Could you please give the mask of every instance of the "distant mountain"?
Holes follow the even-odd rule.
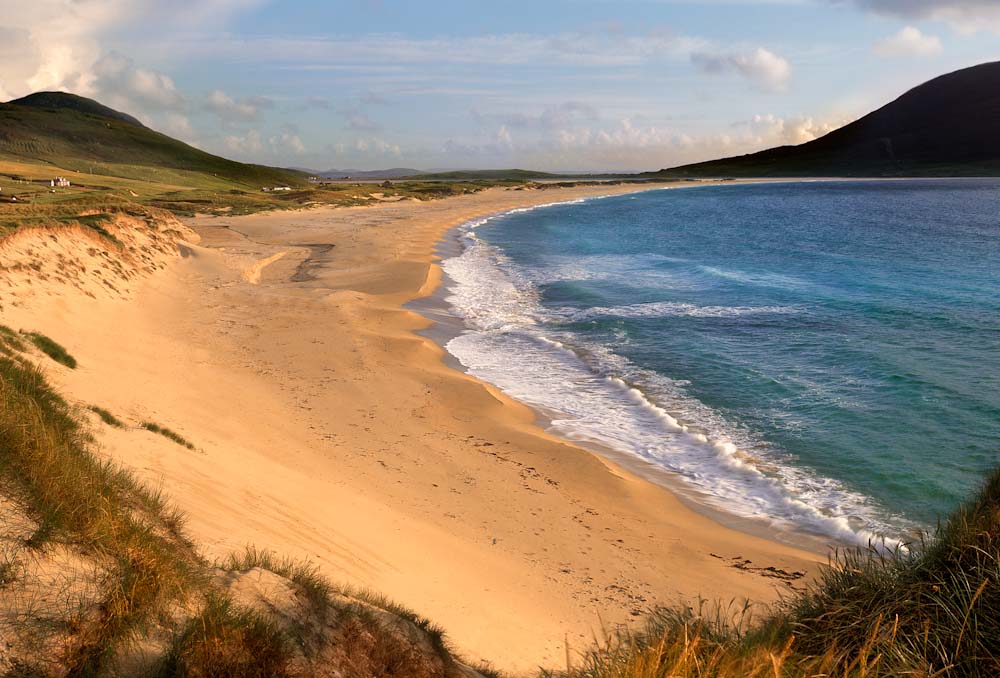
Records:
[[[537,171],[518,169],[499,169],[497,170],[459,170],[431,173],[423,173],[417,178],[428,180],[446,180],[457,181],[480,180],[496,181],[511,180],[519,180],[523,181],[543,179],[561,179],[563,175]]]
[[[330,179],[352,178],[361,179],[392,179],[415,176],[424,174],[424,171],[410,168],[391,168],[382,170],[331,169],[319,172],[307,171],[310,175]]]
[[[936,78],[909,91],[891,103],[850,124],[813,141],[797,146],[784,146],[748,155],[683,166],[651,173],[655,176],[703,177],[708,176],[955,176],[1000,175],[1000,61],[964,69]]]
[[[237,162],[213,155],[143,126],[136,118],[80,96],[59,92],[41,92],[0,105],[0,156],[31,161],[43,161],[68,170],[76,169],[120,176],[134,176],[136,166],[167,168],[209,174],[258,188],[270,184],[304,184],[304,176],[287,170]]]

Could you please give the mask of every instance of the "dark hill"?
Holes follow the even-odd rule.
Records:
[[[779,147],[748,155],[683,166],[654,173],[663,176],[894,176],[917,175],[929,176],[1000,175],[1000,61],[965,69],[933,79],[909,91],[891,103],[842,128],[803,145]]]
[[[213,155],[143,126],[138,120],[89,99],[66,93],[43,92],[0,105],[0,156],[24,160],[46,162],[68,170],[88,168],[96,173],[114,175],[125,167],[158,167],[210,174],[257,188],[270,184],[303,184],[304,176],[287,170],[237,162]],[[135,176],[130,170],[125,176]]]
[[[38,92],[19,99],[13,100],[7,103],[18,106],[57,110],[62,109],[74,110],[82,113],[128,123],[139,127],[143,127],[142,123],[134,117],[107,107],[91,99],[68,93],[58,92]]]

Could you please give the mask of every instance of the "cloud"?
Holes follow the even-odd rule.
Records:
[[[781,117],[771,114],[761,114],[729,126],[724,132],[694,135],[656,124],[638,124],[632,117],[596,124],[582,124],[562,129],[548,130],[543,135],[520,138],[504,127],[495,132],[486,131],[479,142],[450,140],[445,144],[437,161],[457,166],[527,166],[551,170],[580,169],[603,170],[631,170],[656,169],[753,152],[776,146],[805,143],[836,129],[849,121],[841,119],[824,120],[806,116]]]
[[[692,53],[690,58],[693,64],[705,73],[716,74],[731,72],[736,73],[768,91],[781,91],[785,89],[793,71],[788,61],[765,48],[758,48],[752,52],[742,53],[709,52],[705,51]]]
[[[489,125],[499,121],[504,127],[527,129],[554,129],[568,126],[580,120],[595,120],[599,118],[598,110],[589,104],[577,101],[568,101],[557,105],[548,107],[536,114],[520,112],[506,113],[484,113],[475,108],[470,111],[473,118],[481,124]]]
[[[740,143],[763,147],[775,145],[797,145],[811,141],[847,124],[850,120],[840,119],[821,121],[809,116],[796,116],[785,118],[769,114],[759,114],[746,121],[735,123],[732,127],[743,135]]]
[[[943,49],[941,41],[939,37],[922,33],[918,28],[907,26],[894,35],[877,42],[874,47],[875,53],[883,57],[906,57],[929,56],[941,53]]]
[[[253,97],[236,100],[221,90],[214,90],[207,95],[205,102],[205,108],[226,121],[251,121],[256,120],[261,109],[273,107],[273,101],[266,97]]]
[[[168,39],[172,30],[220,20],[233,12],[259,4],[261,0],[177,0],[168,4],[152,0],[33,0],[29,2],[6,2],[0,15],[0,55],[4,67],[0,71],[0,94],[5,98],[18,97],[40,90],[65,90],[88,96],[98,94],[96,65],[107,57],[102,45],[107,37],[118,32],[127,32],[131,26],[141,22],[146,30],[155,25],[157,33]],[[132,76],[140,78],[153,72],[145,71]],[[162,83],[148,83],[152,87],[162,87]],[[142,90],[142,83],[131,83]]]
[[[437,64],[506,66],[547,64],[613,68],[687,59],[692,51],[710,49],[711,43],[706,39],[660,31],[651,31],[641,35],[626,35],[592,32],[571,32],[552,34],[509,33],[445,38],[413,38],[396,34],[370,34],[357,37],[300,37],[261,36],[250,43],[236,36],[214,36],[210,39],[200,35],[180,36],[169,43],[150,43],[147,47],[169,52],[179,50],[192,57],[235,58],[254,61],[265,58],[270,64],[284,64],[286,68],[307,71],[327,70],[340,71],[356,71],[360,66],[379,67],[390,72],[406,71],[404,64]]]
[[[379,158],[387,156],[397,157],[401,155],[401,149],[399,145],[388,142],[380,138],[372,137],[368,138],[360,138],[356,139],[352,146],[354,150],[370,158]],[[345,146],[340,146],[342,153]]]
[[[263,150],[264,146],[260,132],[257,130],[250,130],[242,135],[232,135],[226,136],[223,140],[226,149],[232,153],[246,158],[257,155]]]
[[[974,32],[982,30],[1000,32],[1000,4],[993,0],[828,0],[836,4],[851,3],[861,8],[885,15],[898,17],[909,20],[920,19],[935,19],[947,22],[957,29],[964,32]]]
[[[382,129],[380,125],[371,119],[365,112],[356,111],[346,111],[342,113],[344,115],[347,129],[353,131],[370,132],[379,131]]]
[[[242,134],[232,134],[223,138],[222,143],[225,150],[234,157],[244,161],[275,161],[290,155],[304,155],[307,150],[300,137],[289,130],[265,138],[259,130],[251,129]]]
[[[172,79],[164,74],[148,69],[138,68],[132,60],[116,52],[111,52],[103,57],[94,64],[92,69],[93,75],[92,84],[94,94],[113,107],[130,108],[138,107],[144,110],[162,110],[179,111],[186,107],[186,100],[178,91]]]

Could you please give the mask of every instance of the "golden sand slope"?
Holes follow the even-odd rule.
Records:
[[[813,555],[730,530],[686,508],[670,492],[538,429],[533,412],[476,380],[444,365],[440,348],[413,332],[429,322],[400,305],[433,290],[440,276],[431,252],[446,230],[470,218],[516,206],[626,190],[623,186],[540,191],[499,190],[428,203],[388,203],[370,207],[192,220],[203,245],[181,247],[185,256],[151,277],[127,300],[91,297],[65,286],[15,307],[17,288],[0,298],[0,323],[43,332],[65,345],[81,364],[74,372],[53,364],[52,377],[71,397],[109,409],[133,425],[147,419],[168,426],[195,444],[193,452],[145,431],[101,429],[105,451],[164,489],[190,516],[190,530],[209,556],[221,556],[248,543],[317,562],[330,578],[376,589],[438,622],[464,654],[516,672],[564,665],[567,652],[589,646],[601,626],[633,621],[654,604],[708,597],[772,600],[785,583],[764,571],[735,568],[733,559],[795,572],[815,567]]]

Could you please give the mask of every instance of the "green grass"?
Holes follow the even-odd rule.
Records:
[[[152,422],[146,421],[140,424],[140,427],[151,432],[164,436],[177,444],[192,450],[196,449],[194,445],[179,434],[167,428]]]
[[[931,676],[970,677],[1000,675],[1000,474],[997,470],[974,499],[958,510],[933,538],[906,551],[856,550],[841,553],[805,593],[788,600],[777,610],[756,623],[745,610],[718,608],[659,610],[642,634],[611,634],[600,646],[582,657],[575,668],[559,675],[575,678],[715,678],[773,677],[777,678],[893,676]]]
[[[115,428],[124,428],[125,426],[124,422],[122,421],[107,410],[98,406],[91,405],[88,409],[97,414],[104,423]]]
[[[8,356],[13,355],[13,352],[24,352],[27,348],[20,333],[4,325],[0,325],[0,353]]]
[[[130,643],[167,601],[180,599],[193,580],[198,558],[182,534],[181,519],[157,494],[148,491],[123,469],[95,457],[89,450],[89,436],[64,400],[49,387],[38,368],[0,357],[0,472],[0,486],[39,526],[27,544],[39,550],[54,542],[88,553],[105,570],[98,605],[91,611],[81,608],[78,618],[67,622],[78,628],[59,659],[75,676],[96,676],[109,665],[119,648]]]
[[[37,348],[54,361],[74,370],[77,366],[77,361],[64,347],[45,335],[37,332],[29,332],[24,334]]]

